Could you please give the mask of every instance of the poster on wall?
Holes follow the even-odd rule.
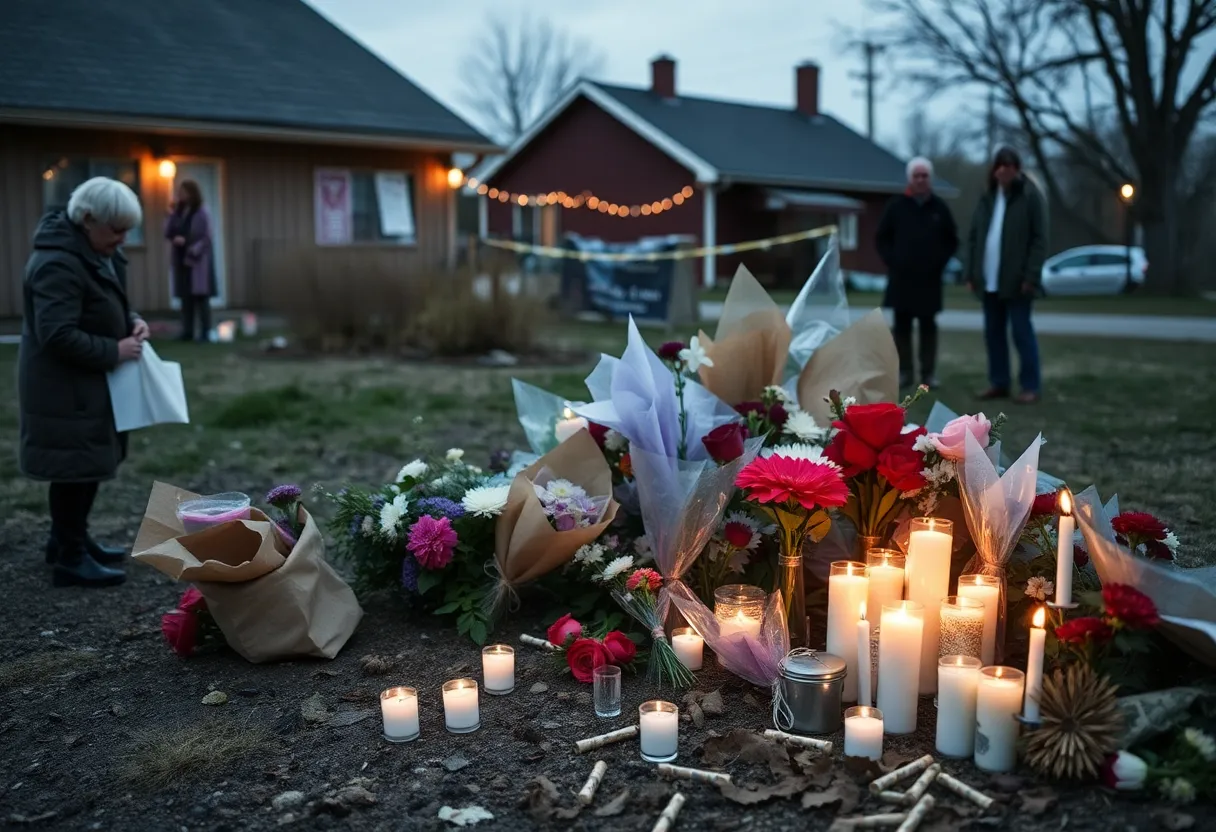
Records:
[[[413,239],[415,235],[415,226],[408,177],[404,172],[386,171],[378,171],[375,175],[375,183],[380,219],[381,233],[383,237]]]
[[[315,186],[314,203],[316,207],[316,220],[315,237],[317,245],[342,245],[351,243],[353,234],[352,185],[351,171],[343,169],[328,169],[318,168],[315,173]]]

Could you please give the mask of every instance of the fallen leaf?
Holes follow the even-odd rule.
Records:
[[[630,795],[630,791],[627,787],[605,805],[595,810],[594,815],[601,818],[617,816],[623,812],[628,804]]]
[[[221,691],[212,691],[202,698],[202,704],[206,705],[217,706],[225,704],[228,702],[228,698],[227,694]]]
[[[544,693],[544,692],[548,691],[549,687],[545,682],[536,682],[530,687],[530,692],[534,694]]]
[[[720,690],[715,690],[702,698],[698,704],[706,715],[715,716],[722,716],[725,712],[724,700]]]
[[[842,793],[837,789],[835,783],[826,789],[816,792],[807,792],[802,795],[802,807],[804,810],[821,808],[842,801],[844,797]]]
[[[319,693],[315,693],[301,704],[301,714],[306,723],[317,724],[325,722],[329,716],[329,711],[322,698]]]
[[[749,692],[744,694],[743,699],[744,703],[754,707],[761,707],[761,704],[754,694]]]
[[[474,825],[484,820],[494,820],[494,815],[481,806],[470,806],[457,810],[445,805],[439,809],[438,818],[461,827]]]
[[[449,757],[442,762],[443,767],[450,772],[455,772],[468,766],[471,763],[462,755],[458,753]]]
[[[521,755],[520,759],[524,762],[532,763],[543,759],[546,753],[543,749],[537,748],[528,751]]]
[[[1034,816],[1042,814],[1048,810],[1058,800],[1058,796],[1054,789],[1048,786],[1021,791],[1019,811],[1024,814]]]
[[[694,725],[698,728],[704,727],[705,721],[705,715],[701,707],[694,702],[687,707],[687,712]]]
[[[387,673],[393,668],[393,660],[388,657],[373,655],[366,655],[361,658],[360,663],[362,671],[365,676],[379,676]]]
[[[534,728],[526,725],[519,725],[513,731],[513,735],[516,739],[534,744],[538,744],[545,740],[545,736]]]
[[[871,781],[887,773],[878,761],[874,761],[864,757],[844,756],[843,761],[845,770],[850,774],[860,780]]]
[[[537,776],[526,786],[524,794],[519,803],[520,808],[526,809],[536,821],[543,822],[551,818],[560,799],[560,794],[555,784],[545,776]]]
[[[999,791],[1012,793],[1021,791],[1026,786],[1026,779],[1017,775],[1007,774],[992,774],[989,779],[993,788]]]
[[[719,783],[718,787],[721,794],[728,799],[742,805],[754,805],[776,798],[787,798],[805,790],[810,784],[810,779],[802,777],[786,777],[773,785],[751,784]]]
[[[766,763],[774,775],[779,777],[792,774],[788,750],[783,745],[746,729],[734,729],[720,737],[711,737],[704,742],[701,748],[702,761],[708,766],[714,768],[722,768],[734,761],[758,763]]]
[[[1156,818],[1162,827],[1170,832],[1180,832],[1183,830],[1191,829],[1195,823],[1195,818],[1192,816],[1174,809],[1165,809],[1155,814]]]
[[[918,828],[918,832],[954,832],[970,824],[967,819],[971,817],[971,812],[949,804],[945,804],[939,801],[935,810]]]
[[[915,756],[891,750],[884,752],[878,766],[884,773],[888,773],[918,758]]]
[[[336,728],[348,727],[371,717],[374,711],[366,710],[361,711],[342,711],[335,714],[328,720],[328,726]]]

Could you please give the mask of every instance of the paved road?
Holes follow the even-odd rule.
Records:
[[[1056,313],[1038,312],[1033,315],[1036,331],[1043,334],[1082,335],[1174,341],[1192,341],[1216,343],[1216,317],[1186,317]],[[961,310],[945,310],[938,317],[939,328],[953,331],[981,331],[983,324],[982,315],[979,311]],[[715,321],[721,315],[722,302],[704,301],[699,304],[702,320]],[[854,320],[868,313],[869,309],[850,308],[850,317]]]

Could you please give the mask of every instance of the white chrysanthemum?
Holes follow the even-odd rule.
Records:
[[[821,443],[826,436],[827,430],[819,426],[810,412],[798,410],[790,413],[783,427],[783,434],[792,436],[802,443]]]
[[[762,451],[762,456],[766,458],[773,456],[781,456],[792,459],[804,459],[836,469],[840,469],[836,463],[823,456],[824,450],[821,446],[799,443],[780,445]]]
[[[1171,552],[1171,553],[1176,555],[1180,544],[1179,538],[1177,536],[1172,530],[1166,528],[1166,534],[1162,542]]]
[[[364,516],[361,525],[361,532],[363,536],[369,537],[374,533],[375,525],[372,516]]]
[[[634,544],[635,553],[638,557],[641,563],[653,558],[653,547],[648,536],[645,534],[635,539]]]
[[[447,451],[445,458],[448,462],[457,462],[461,461],[465,453],[463,449],[457,448],[452,448]]]
[[[688,346],[679,352],[679,359],[684,362],[687,369],[690,373],[697,373],[701,366],[714,367],[713,361],[709,359],[705,350],[701,344],[699,336],[694,335],[690,339]]]
[[[444,474],[439,477],[431,481],[430,485],[434,488],[440,488],[445,486],[452,480],[451,476],[447,474]]]
[[[763,396],[770,397],[774,400],[781,403],[786,406],[787,412],[793,412],[798,409],[798,401],[784,388],[777,385],[769,385],[764,388]]]
[[[545,486],[542,500],[547,504],[555,502],[572,500],[579,497],[586,497],[587,493],[583,488],[568,480],[559,478],[552,480]]]
[[[1216,739],[1196,728],[1187,728],[1184,733],[1186,741],[1195,748],[1206,761],[1212,762],[1216,761]]]
[[[1041,601],[1046,601],[1048,597],[1054,595],[1054,583],[1040,576],[1033,576],[1028,579],[1024,592],[1025,595],[1033,599]]]
[[[381,509],[380,514],[380,530],[382,534],[391,539],[395,539],[397,535],[397,528],[402,518],[403,513],[393,501],[385,504]]]
[[[600,580],[605,583],[613,580],[626,571],[632,568],[634,564],[634,558],[631,556],[620,556],[611,561],[604,569],[600,576]]]
[[[578,563],[589,565],[598,564],[603,560],[606,554],[606,550],[603,545],[596,543],[592,543],[584,545],[577,550],[573,556],[573,560]]]
[[[399,493],[393,500],[392,503],[403,516],[408,509],[409,503],[408,495]]]
[[[419,479],[427,473],[428,467],[426,463],[419,459],[415,459],[402,467],[397,476],[397,481],[399,482],[407,478]]]
[[[462,498],[461,503],[466,512],[476,517],[493,517],[499,515],[506,506],[511,485],[507,484],[495,486],[480,486],[469,489]]]
[[[389,485],[389,490],[394,494],[401,494],[401,490],[399,486],[395,484]]]
[[[1196,792],[1192,783],[1185,778],[1181,777],[1163,780],[1160,785],[1160,791],[1166,798],[1176,803],[1185,804],[1192,802],[1195,798]]]
[[[628,441],[622,434],[615,430],[609,429],[604,436],[604,443],[605,449],[615,453],[623,452],[628,449]]]
[[[936,452],[936,447],[930,434],[922,434],[913,442],[913,450],[922,453]]]
[[[728,565],[728,571],[735,573],[744,573],[753,551],[749,548],[747,549],[739,549],[732,552]]]

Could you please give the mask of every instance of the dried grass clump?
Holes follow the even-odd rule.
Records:
[[[152,790],[162,789],[184,781],[201,779],[223,769],[266,743],[269,736],[261,729],[217,723],[152,730],[136,737],[132,748],[125,756],[119,772],[120,779],[129,784]]]
[[[97,662],[99,658],[97,653],[77,650],[65,650],[50,652],[42,652],[28,655],[16,660],[0,663],[0,691],[45,682],[56,676],[83,668]]]

